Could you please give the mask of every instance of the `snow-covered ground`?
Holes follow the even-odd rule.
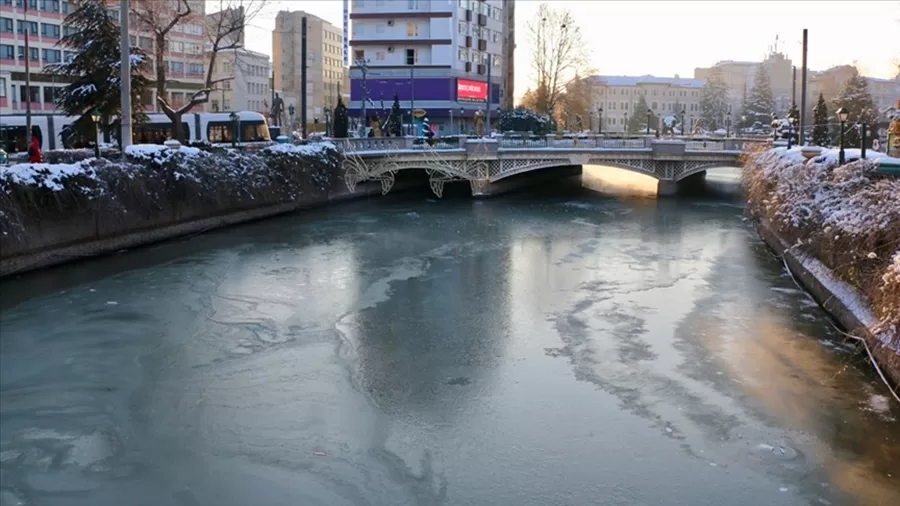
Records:
[[[877,170],[880,163],[898,161],[881,153],[869,151],[864,161],[858,149],[845,149],[846,165],[838,166],[839,152],[835,149],[823,149],[807,158],[802,147],[788,149],[781,147],[761,153],[747,163],[743,174],[751,209],[757,214],[768,219],[784,238],[793,242],[796,250],[808,259],[817,274],[848,307],[852,308],[862,322],[867,322],[882,342],[900,353],[900,179],[878,175]],[[872,308],[867,314],[865,307]]]

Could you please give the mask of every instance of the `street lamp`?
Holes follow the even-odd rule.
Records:
[[[646,131],[646,135],[650,135],[650,124],[652,113],[651,109],[649,107],[647,110],[647,120]]]
[[[598,111],[598,135],[602,134],[602,118],[603,108],[599,106]]]
[[[332,115],[331,108],[326,106],[324,109],[325,123],[325,135],[329,137],[332,135],[331,130],[332,130],[331,125]]]
[[[796,118],[792,116],[791,115],[788,119],[789,123],[789,133],[788,140],[787,149],[791,149],[793,140],[794,132],[794,127],[796,120]]]
[[[681,132],[682,136],[688,135],[685,131],[685,125],[686,127],[685,120],[686,110],[682,108],[681,115]]]
[[[771,112],[771,117],[772,119],[771,124],[773,135],[773,143],[778,140],[777,139],[778,125],[778,121],[777,116],[775,112]]]
[[[846,123],[849,117],[849,111],[843,107],[841,107],[836,111],[840,122],[839,148],[839,165],[843,165],[845,162],[844,129]]]
[[[238,128],[239,126],[239,117],[237,113],[233,111],[228,115],[232,123],[232,128],[231,137],[232,147],[236,148]]]
[[[726,137],[727,139],[730,135],[731,116],[731,112],[729,110],[726,115]]]
[[[91,118],[94,123],[95,127],[95,147],[94,152],[95,158],[101,158],[100,143],[100,137],[99,124],[101,117],[100,113],[95,109],[91,114]]]
[[[624,122],[623,131],[626,135],[628,132],[628,114],[626,111],[624,114]]]

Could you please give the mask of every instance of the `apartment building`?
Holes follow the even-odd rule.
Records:
[[[277,14],[273,36],[273,67],[275,87],[283,92],[285,104],[295,103],[299,109],[302,84],[302,58],[301,51],[303,18],[307,21],[307,63],[306,95],[307,103],[307,122],[311,124],[317,118],[324,122],[324,107],[335,107],[338,95],[343,95],[346,102],[349,98],[349,91],[345,82],[345,69],[343,65],[343,42],[342,29],[314,15],[301,11],[282,11]],[[297,110],[295,119],[299,119],[301,111]]]
[[[395,93],[407,115],[413,110],[424,110],[433,126],[449,127],[455,120],[457,129],[471,127],[476,111],[485,111],[490,80],[491,109],[497,112],[503,103],[508,106],[512,99],[514,37],[513,32],[515,11],[513,0],[354,0],[351,5],[350,19],[352,23],[351,54],[351,117],[359,117],[364,97],[368,99],[367,111],[375,109],[380,117],[385,115],[380,109],[382,100],[388,108]],[[367,70],[365,80],[361,68],[364,61]]]
[[[603,108],[602,121],[604,131],[612,133],[627,131],[628,118],[636,114],[646,114],[646,110],[636,110],[641,96],[656,116],[663,117],[673,114],[681,120],[681,111],[685,111],[685,120],[689,124],[700,117],[700,103],[705,80],[650,76],[597,76],[589,77],[596,99],[594,110]]]
[[[72,2],[61,0],[0,0],[0,114],[24,113],[27,101],[35,113],[56,113],[53,101],[56,89],[65,85],[42,71],[46,65],[63,61],[74,56],[73,52],[57,47],[57,43],[67,30],[63,22],[66,15],[72,11]],[[196,91],[202,89],[204,81],[204,24],[202,20],[205,2],[197,1],[191,5],[197,14],[175,26],[169,37],[165,58],[168,69],[168,99],[176,106],[182,104]],[[131,43],[149,51],[154,47],[150,33],[142,31],[133,16],[129,23],[132,28]],[[26,29],[29,35],[31,83],[30,91],[25,89],[25,53],[24,42]],[[155,95],[151,93],[144,98],[146,111],[156,110]],[[118,2],[110,1],[108,12],[118,20]],[[202,106],[194,110],[203,110]]]
[[[243,49],[221,51],[217,55],[213,70],[213,79],[219,82],[216,90],[210,95],[209,108],[212,112],[245,111],[252,111],[264,114],[269,114],[272,101],[272,94],[270,84],[271,66],[268,55]]]

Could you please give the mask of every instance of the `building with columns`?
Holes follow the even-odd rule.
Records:
[[[597,101],[594,107],[595,114],[590,122],[595,125],[600,115],[598,109],[602,108],[602,119],[603,131],[609,133],[622,133],[627,131],[628,118],[636,114],[646,114],[646,110],[636,111],[641,95],[657,117],[664,117],[674,114],[680,121],[681,111],[685,111],[685,120],[688,125],[700,117],[700,102],[705,81],[697,79],[687,79],[676,76],[671,78],[647,75],[643,76],[606,76],[598,75],[589,78]]]

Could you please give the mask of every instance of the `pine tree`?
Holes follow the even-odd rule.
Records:
[[[395,92],[391,109],[388,121],[388,127],[387,129],[388,135],[398,137],[402,136],[402,114],[399,101],[398,94]]]
[[[713,67],[710,71],[706,84],[704,87],[700,103],[700,119],[703,126],[709,130],[715,130],[719,128],[723,128],[725,123],[724,119],[727,111],[727,86],[721,74],[721,70],[717,67]]]
[[[108,14],[103,0],[77,0],[75,9],[65,17],[63,26],[76,29],[56,44],[76,53],[71,61],[46,66],[44,72],[71,83],[58,91],[54,101],[67,115],[80,117],[71,127],[74,133],[80,133],[92,139],[95,126],[90,116],[95,111],[100,113],[102,125],[108,125],[111,119],[121,112],[120,47],[120,29]],[[131,108],[134,121],[138,123],[146,121],[141,100],[142,95],[151,89],[149,80],[143,74],[151,69],[149,60],[139,48],[131,46]]]
[[[878,115],[878,110],[869,91],[866,79],[860,75],[854,67],[853,74],[844,85],[838,96],[834,101],[835,111],[842,107],[849,111],[849,121],[844,130],[844,142],[846,147],[860,147],[861,142],[860,129],[853,126],[866,123],[870,129],[874,129],[877,123]],[[870,148],[874,137],[870,131],[867,142]],[[834,119],[835,124],[840,119]]]
[[[818,101],[813,111],[813,120],[812,143],[817,146],[826,147],[830,145],[830,139],[828,121],[828,114],[826,102],[821,92],[818,97]]]
[[[629,118],[628,127],[628,132],[633,134],[640,133],[646,133],[647,125],[647,115],[648,105],[644,96],[641,95],[636,105]],[[656,115],[651,112],[650,123],[651,134],[657,127],[658,123],[658,119]]]
[[[754,84],[743,105],[742,116],[746,124],[752,125],[758,122],[761,124],[768,124],[771,120],[771,115],[775,110],[775,102],[768,74],[763,66],[760,65],[755,76]]]
[[[530,132],[535,135],[543,135],[550,132],[550,123],[548,117],[537,113],[524,107],[519,107],[512,110],[505,110],[500,113],[499,126],[500,130],[504,132]]]
[[[341,97],[338,97],[338,101],[334,111],[333,127],[334,131],[334,138],[347,138],[348,136],[349,121],[346,107],[343,103]]]

